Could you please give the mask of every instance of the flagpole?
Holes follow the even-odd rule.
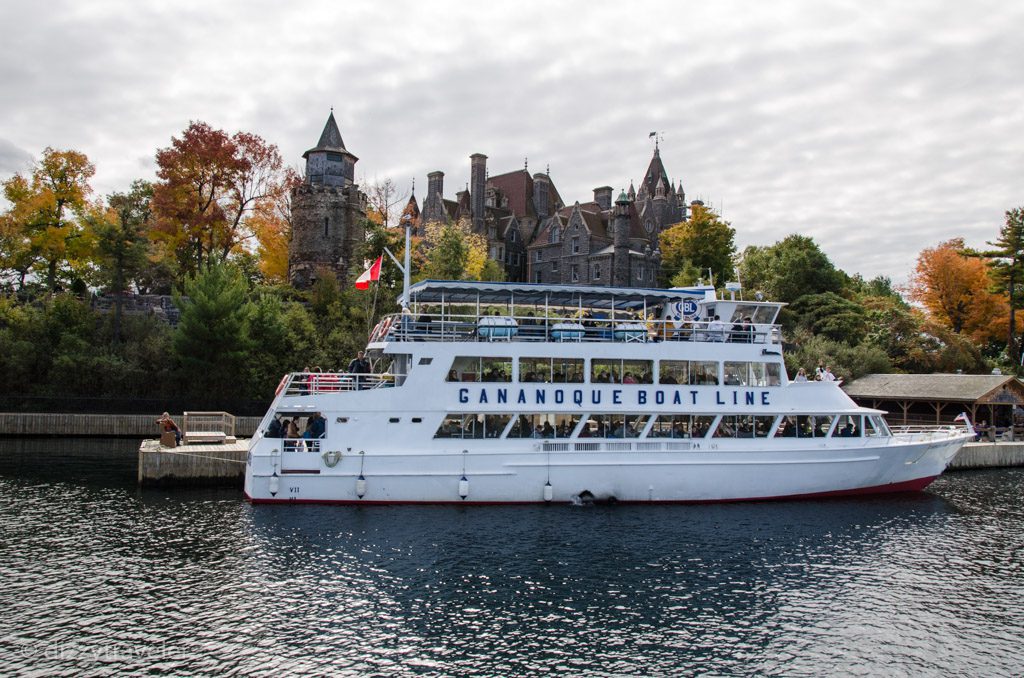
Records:
[[[410,272],[411,268],[410,263],[411,235],[411,222],[407,221],[405,227],[405,245],[403,275],[403,304],[402,302],[403,311],[407,311],[409,307],[410,281]]]

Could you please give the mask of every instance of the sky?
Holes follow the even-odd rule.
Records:
[[[651,131],[659,132],[662,159],[673,182],[682,181],[687,197],[713,205],[736,230],[737,246],[769,245],[794,232],[812,237],[843,271],[906,281],[920,250],[958,236],[977,247],[996,237],[1006,210],[1024,203],[1024,2],[845,2],[776,0],[772,2],[494,2],[203,0],[112,2],[6,0],[0,4],[0,180],[28,169],[46,146],[83,151],[98,167],[92,185],[98,196],[126,189],[134,178],[154,178],[154,154],[196,119],[228,131],[252,131],[278,146],[287,163],[299,167],[303,151],[315,145],[332,106],[361,184],[391,178],[406,193],[414,180],[422,200],[428,171],[444,170],[446,198],[466,186],[471,153],[485,153],[491,175],[528,167],[532,173],[548,169],[565,203],[590,201],[596,186],[639,184],[652,155]]]

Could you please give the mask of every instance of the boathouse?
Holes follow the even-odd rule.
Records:
[[[889,424],[936,424],[951,423],[960,412],[967,412],[973,422],[985,421],[996,427],[1009,427],[1016,416],[1024,415],[1024,385],[1014,376],[1000,375],[929,374],[869,374],[843,386],[848,395],[860,405],[887,411]]]

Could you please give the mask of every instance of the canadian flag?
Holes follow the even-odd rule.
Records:
[[[362,290],[368,289],[370,282],[379,280],[383,254],[374,261],[372,265],[358,277],[355,283],[355,288]]]

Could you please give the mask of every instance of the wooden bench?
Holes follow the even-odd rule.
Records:
[[[234,436],[229,436],[225,433],[221,431],[190,431],[185,433],[183,442],[186,444],[201,443],[205,443],[222,444],[230,442],[235,442]]]

